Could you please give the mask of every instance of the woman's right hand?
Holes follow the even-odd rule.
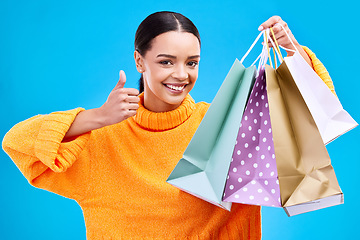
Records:
[[[135,115],[137,110],[139,106],[138,104],[140,100],[139,96],[139,90],[132,88],[124,88],[126,81],[126,77],[125,72],[121,70],[119,74],[119,80],[117,84],[114,88],[109,95],[107,100],[98,110],[99,118],[103,122],[104,126],[115,124]]]
[[[126,77],[125,73],[121,70],[119,74],[119,81],[109,95],[107,101],[99,108],[92,109],[83,111],[78,114],[66,134],[64,138],[65,140],[69,138],[75,137],[95,129],[118,123],[130,117],[135,115],[137,110],[139,106],[138,104],[140,100],[139,96],[139,90],[132,88],[124,88]]]

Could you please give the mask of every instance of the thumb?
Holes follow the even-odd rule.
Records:
[[[119,80],[116,86],[114,87],[117,88],[123,88],[126,82],[126,76],[124,71],[122,70],[120,70],[119,75]]]

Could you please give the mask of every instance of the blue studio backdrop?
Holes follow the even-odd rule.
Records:
[[[257,1],[149,1],[90,1],[0,0],[0,139],[15,124],[34,115],[75,108],[80,106],[89,109],[101,106],[118,80],[118,73],[122,68],[127,74],[126,87],[137,87],[139,75],[136,70],[133,58],[133,44],[135,32],[140,22],[151,13],[162,10],[177,11],[190,18],[200,30],[202,45],[199,79],[191,94],[196,101],[211,102],[236,57],[241,58],[257,35],[259,25],[273,15],[280,15],[288,24],[300,44],[310,47],[327,68],[334,82],[336,91],[345,109],[359,122],[360,118],[359,97],[360,82],[356,76],[359,51],[356,47],[356,40],[351,33],[358,28],[358,11],[354,7],[355,1],[315,1],[305,0],[301,2],[280,0],[268,1],[261,0]],[[75,201],[30,186],[9,157],[1,150],[0,155],[0,240],[32,239],[43,240],[86,239],[85,226],[81,209]],[[360,153],[358,139],[360,131],[360,126],[331,143],[327,147],[340,185],[345,195],[345,204],[288,218],[281,208],[262,207],[262,223],[263,239],[351,239],[358,234],[357,222],[360,212],[358,205],[360,194],[357,190]],[[244,65],[248,65],[256,58],[254,53]]]

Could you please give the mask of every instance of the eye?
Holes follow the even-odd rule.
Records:
[[[198,62],[196,61],[191,61],[190,63],[189,61],[187,65],[191,67],[195,67],[198,66]]]
[[[169,60],[165,60],[158,62],[162,65],[167,66],[172,65],[172,62]]]

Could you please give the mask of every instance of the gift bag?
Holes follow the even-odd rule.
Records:
[[[281,64],[276,70],[266,65],[266,79],[273,138],[280,189],[281,204],[285,211],[290,216],[331,206],[343,203],[343,194],[337,181],[329,156],[315,122],[290,73],[285,64]]]
[[[183,155],[174,169],[168,178],[167,182],[187,192],[214,204],[228,210],[231,208],[231,203],[221,201],[222,197],[233,149],[243,112],[251,89],[255,79],[255,67],[246,68],[236,59],[218,92]]]
[[[344,110],[338,98],[333,94],[322,80],[302,57],[298,51],[295,51],[294,55],[283,59],[283,64],[286,66],[295,82],[318,128],[322,137],[324,143],[327,144],[348,131],[354,128],[359,124]],[[294,47],[296,49],[290,37],[287,35]]]
[[[278,178],[273,140],[266,86],[265,75],[265,69],[262,67],[256,80],[247,105],[243,115],[237,138],[234,149],[224,193],[223,201],[266,206],[274,206],[281,207],[279,182]]]
[[[267,45],[263,45],[262,52],[252,65],[260,58],[258,75],[242,118],[238,134],[233,153],[223,197],[223,201],[255,205],[270,206],[274,206],[281,207],[280,190],[275,155],[272,133],[268,100],[267,94],[265,74],[265,66],[270,55],[269,50]],[[245,54],[241,61],[243,61],[263,34],[265,43],[267,41],[267,36],[265,30],[258,36]],[[269,59],[271,65],[271,59]]]

